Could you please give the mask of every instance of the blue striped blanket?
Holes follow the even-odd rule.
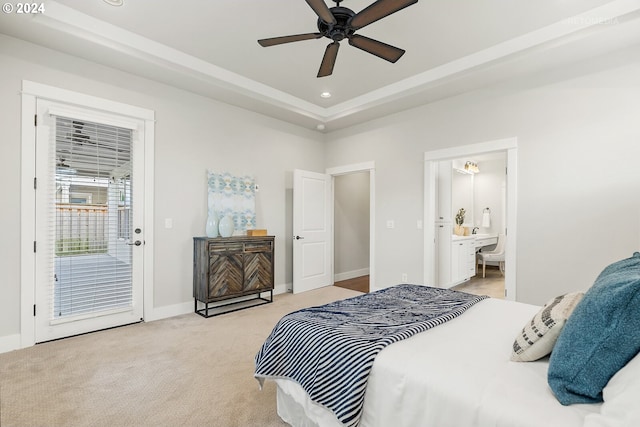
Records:
[[[360,419],[369,374],[377,354],[388,345],[432,328],[458,316],[471,306],[488,297],[477,296],[451,290],[404,284],[320,306],[303,309],[284,316],[276,325],[255,357],[256,370],[254,375],[261,385],[265,379],[283,378],[293,380],[300,384],[314,402],[327,408],[346,426],[356,426]]]

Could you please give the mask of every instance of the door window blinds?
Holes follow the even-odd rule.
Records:
[[[128,239],[131,234],[132,193],[131,170],[133,130],[126,128],[68,117],[52,115],[54,126],[55,150],[51,150],[55,174],[55,185],[52,196],[55,219],[48,223],[52,225],[51,236],[55,236],[53,252],[54,276],[51,299],[53,320],[73,316],[92,317],[108,311],[125,309],[132,306],[132,254]]]

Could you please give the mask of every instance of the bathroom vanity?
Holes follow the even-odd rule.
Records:
[[[476,254],[481,248],[491,246],[497,244],[497,235],[481,234],[477,235],[461,236],[451,235],[451,246],[450,255],[447,260],[446,253],[440,253],[441,258],[439,264],[441,271],[440,277],[441,279],[440,286],[448,288],[459,284],[468,280],[476,274]]]

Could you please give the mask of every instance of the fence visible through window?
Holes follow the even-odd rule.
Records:
[[[53,318],[59,318],[128,307],[132,304],[132,255],[130,246],[132,205],[131,156],[132,130],[115,126],[55,116],[55,245],[53,301]]]

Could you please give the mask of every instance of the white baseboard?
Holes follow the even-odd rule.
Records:
[[[151,314],[145,315],[145,322],[153,321],[195,312],[194,311],[194,301],[188,302],[154,308]],[[275,285],[273,294],[276,295],[289,292],[290,284],[282,284],[278,285]],[[253,297],[246,297],[249,299]]]
[[[288,284],[283,284],[275,285],[274,290],[274,295],[282,294],[285,293],[292,292],[292,284],[290,283],[286,283]]]
[[[146,322],[158,320],[190,313],[194,312],[194,301],[188,302],[159,307],[154,307],[151,313],[145,313],[145,320]]]
[[[14,334],[0,337],[0,353],[4,353],[20,349],[21,347],[21,334]]]
[[[369,275],[369,268],[364,268],[362,269],[354,270],[346,272],[334,274],[334,282],[350,279],[367,275]]]

